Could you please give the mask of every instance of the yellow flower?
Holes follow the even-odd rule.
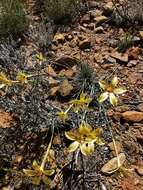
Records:
[[[16,77],[16,80],[22,84],[27,84],[28,82],[28,78],[32,76],[33,75],[28,75],[23,72],[20,71],[20,73],[19,71]]]
[[[88,109],[88,105],[92,100],[92,98],[88,98],[86,97],[87,95],[86,94],[82,92],[80,95],[80,98],[79,99],[75,99],[70,102],[72,104],[73,104],[74,107],[76,112],[80,111],[78,110],[83,110]]]
[[[101,128],[93,129],[92,128],[90,125],[84,122],[80,124],[79,128],[75,129],[70,130],[72,131],[65,132],[65,135],[69,140],[74,141],[69,147],[68,150],[70,152],[75,152],[79,147],[82,153],[82,154],[87,156],[92,154],[94,151],[94,144],[95,142],[100,145],[102,145],[104,144],[101,139],[100,136],[102,132],[102,130]]]
[[[36,185],[39,185],[42,180],[46,185],[50,186],[51,181],[49,177],[50,176],[52,176],[53,175],[55,171],[54,169],[46,170],[43,169],[37,164],[38,163],[34,160],[32,164],[32,166],[33,170],[27,169],[23,169],[23,171],[27,176],[32,178],[32,183]]]
[[[67,119],[68,121],[69,116],[68,118],[68,114],[65,110],[65,112],[63,111],[59,111],[61,112],[57,112],[57,114],[60,120],[61,119],[64,123]]]
[[[0,72],[0,88],[2,88],[6,86],[6,87],[11,86],[14,81],[11,80],[7,78],[8,77],[4,74],[6,73]]]
[[[118,100],[115,95],[119,95],[125,93],[126,91],[126,89],[116,86],[118,85],[118,78],[116,76],[112,79],[111,83],[107,83],[104,81],[99,81],[99,84],[101,88],[104,92],[100,95],[99,100],[100,103],[104,102],[109,96],[110,103],[114,106],[116,106],[118,102]]]
[[[46,60],[42,53],[40,53],[36,55],[36,59],[39,61],[45,61]]]

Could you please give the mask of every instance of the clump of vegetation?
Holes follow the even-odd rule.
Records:
[[[29,22],[27,17],[26,17],[22,1],[20,0],[1,0],[0,3],[0,38],[3,38],[8,36],[11,35],[15,37],[17,37],[22,34],[22,33],[26,31]]]
[[[116,45],[117,45],[117,48],[119,52],[124,52],[130,47],[133,45],[133,36],[132,36],[129,34],[125,34],[125,36],[121,39],[118,41]]]
[[[113,15],[114,19],[117,24],[123,24],[127,25],[128,22],[128,24],[130,23],[134,24],[136,21],[139,22],[143,22],[143,1],[139,0],[127,0],[123,1],[119,0],[112,0],[113,4],[115,9]]]
[[[79,9],[79,0],[45,0],[45,8],[49,18],[53,20],[56,23],[61,23],[61,22],[70,20],[75,15]]]

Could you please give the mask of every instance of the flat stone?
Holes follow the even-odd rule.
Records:
[[[127,111],[123,113],[122,112],[122,116],[125,121],[130,122],[139,122],[143,120],[143,112],[133,111]]]
[[[100,27],[96,27],[94,31],[96,33],[103,33],[104,29],[102,26],[98,26]]]
[[[81,50],[88,49],[91,47],[91,42],[87,39],[85,40],[84,40],[80,42],[79,43],[79,47]]]
[[[63,65],[64,67],[65,65],[69,67],[70,66],[71,67],[77,64],[77,60],[76,59],[66,55],[62,55],[64,56],[61,56],[58,58],[56,60],[57,63],[60,63],[61,67]]]
[[[115,53],[111,53],[113,54],[109,55],[117,60],[119,60],[119,61],[127,63],[128,61],[128,54],[124,53],[124,54],[116,52]]]
[[[96,26],[98,26],[102,24],[108,20],[109,19],[105,16],[99,16],[95,18],[94,19],[95,23],[96,21]]]

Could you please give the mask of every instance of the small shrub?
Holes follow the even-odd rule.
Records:
[[[25,14],[22,2],[21,0],[1,0],[0,3],[0,38],[6,37],[10,35],[17,37],[25,31],[27,31],[26,30],[28,26],[28,20]]]
[[[131,36],[131,35],[126,33],[124,37],[117,42],[116,47],[117,45],[117,50],[120,52],[124,52],[130,47],[133,45],[133,36]]]
[[[70,20],[77,12],[79,9],[79,0],[45,0],[45,6],[46,12],[49,18],[53,20],[56,23],[61,23],[61,22]]]
[[[143,0],[123,0],[125,1],[119,0],[112,0],[113,4],[115,9],[113,13],[113,20],[118,24],[122,24],[123,22],[126,26],[128,22],[133,24],[137,21],[138,22],[143,22]]]

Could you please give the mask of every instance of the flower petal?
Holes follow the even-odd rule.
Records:
[[[116,87],[118,83],[118,79],[116,75],[112,80],[111,83],[114,87]]]
[[[123,88],[115,88],[114,91],[115,94],[122,94],[126,92],[127,90]]]
[[[107,85],[105,81],[99,81],[100,88],[104,90],[105,90]]]
[[[84,143],[80,145],[80,149],[83,155],[87,156],[91,155],[94,151],[94,142],[89,142],[91,143]]]
[[[32,178],[32,184],[36,185],[40,185],[41,179],[42,178],[35,176],[37,177]]]
[[[105,92],[101,94],[99,98],[99,102],[102,103],[103,102],[108,98],[109,94],[108,92]]]
[[[76,140],[75,142],[71,143],[69,147],[68,146],[68,151],[71,152],[73,152],[78,148],[79,144]]]
[[[114,94],[112,93],[109,94],[110,103],[114,106],[116,106],[118,102],[118,100]]]
[[[55,170],[54,169],[50,169],[48,170],[43,170],[43,174],[47,175],[48,176],[52,176],[54,174]]]
[[[0,89],[6,86],[5,84],[0,84]]]
[[[50,186],[51,182],[51,179],[46,176],[42,176],[42,181],[43,181],[45,185]]]
[[[33,177],[37,175],[38,174],[37,171],[28,169],[23,169],[23,172],[29,177]]]
[[[38,164],[36,160],[34,160],[32,164],[32,168],[36,171],[41,172],[40,166]]]
[[[104,145],[105,144],[102,140],[102,139],[98,137],[95,142],[96,142],[96,144],[100,145]]]
[[[86,135],[90,133],[91,133],[92,129],[92,128],[89,124],[84,122],[85,123],[81,123],[78,129],[78,130],[81,136],[82,135]]]
[[[65,132],[65,135],[67,139],[74,141],[76,140],[76,136],[73,131],[69,131]]]

